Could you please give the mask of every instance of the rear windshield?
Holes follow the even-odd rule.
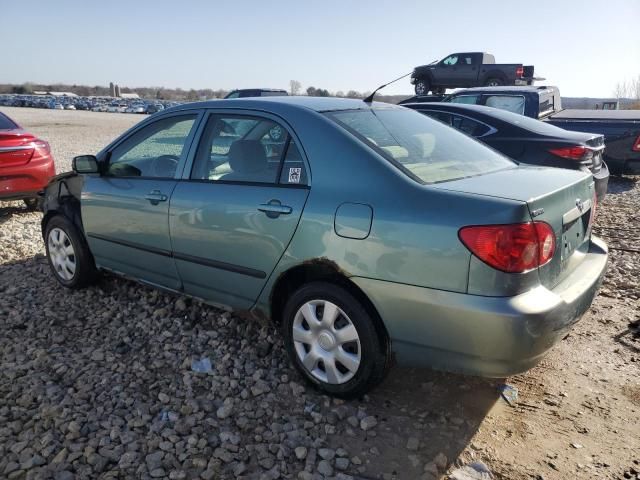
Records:
[[[0,130],[4,130],[13,129],[17,128],[17,125],[14,123],[7,117],[1,113],[0,114]]]
[[[498,95],[487,96],[485,103],[486,106],[508,111],[520,114],[524,114],[525,106],[525,98],[522,96]]]
[[[441,123],[415,111],[407,109],[370,109],[368,110],[350,110],[330,112],[325,114],[390,161],[413,179],[425,184],[443,182],[492,172],[513,167],[515,163],[477,141]]]

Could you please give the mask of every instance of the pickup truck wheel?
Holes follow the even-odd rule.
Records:
[[[485,82],[485,86],[495,87],[496,86],[502,86],[506,83],[501,79],[496,77],[497,78],[490,78]]]
[[[68,288],[75,289],[87,286],[95,280],[97,272],[93,258],[87,244],[82,235],[78,230],[68,219],[61,215],[56,215],[47,222],[45,233],[45,245],[48,261],[52,272],[59,283]]]
[[[415,84],[415,91],[416,95],[424,95],[428,94],[430,87],[429,81],[426,79],[418,79]]]
[[[370,313],[360,302],[345,289],[337,285],[324,282],[315,282],[303,286],[290,297],[284,308],[282,325],[285,346],[293,363],[309,383],[328,394],[344,398],[353,398],[363,395],[383,379],[388,367],[388,349],[384,349]]]

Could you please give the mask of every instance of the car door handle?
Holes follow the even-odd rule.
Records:
[[[266,213],[269,218],[276,218],[280,215],[292,214],[292,207],[283,205],[277,200],[272,200],[268,203],[259,205],[258,208],[259,211]]]
[[[153,190],[144,196],[144,198],[150,202],[151,204],[156,205],[160,202],[165,202],[168,198],[167,196],[163,194],[158,190]]]

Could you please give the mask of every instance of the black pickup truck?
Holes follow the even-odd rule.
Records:
[[[459,91],[445,97],[440,101],[459,103],[484,105],[514,112],[550,123],[566,130],[601,134],[605,135],[605,146],[604,159],[612,173],[640,175],[640,110],[612,110],[562,109],[560,93],[557,87],[551,86],[497,87],[471,88]]]
[[[493,55],[481,52],[452,53],[440,61],[435,61],[429,64],[416,67],[411,76],[411,82],[415,87],[415,94],[424,95],[431,91],[435,93],[444,93],[447,88],[455,88],[481,86],[530,85],[538,78],[534,78],[534,66],[525,66],[521,64],[497,64]]]

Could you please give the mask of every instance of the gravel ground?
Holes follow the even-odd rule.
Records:
[[[311,479],[334,478],[434,479],[478,459],[499,479],[636,478],[640,469],[640,382],[640,331],[631,323],[640,321],[640,239],[640,183],[631,177],[612,177],[608,196],[599,209],[596,231],[615,248],[603,289],[588,314],[536,369],[505,380],[488,380],[423,370],[394,368],[380,387],[359,401],[346,402],[328,398],[307,387],[290,365],[275,327],[245,320],[199,303],[156,291],[107,275],[94,287],[74,293],[61,288],[50,275],[40,234],[40,213],[28,213],[17,201],[0,205],[0,478],[94,478]],[[144,117],[135,115],[5,108],[4,112],[51,143],[59,171],[68,170],[73,155],[96,152],[111,139]],[[496,388],[505,382],[519,388],[519,400],[513,408],[500,398]],[[192,371],[192,360],[210,359],[212,370],[202,373]]]

